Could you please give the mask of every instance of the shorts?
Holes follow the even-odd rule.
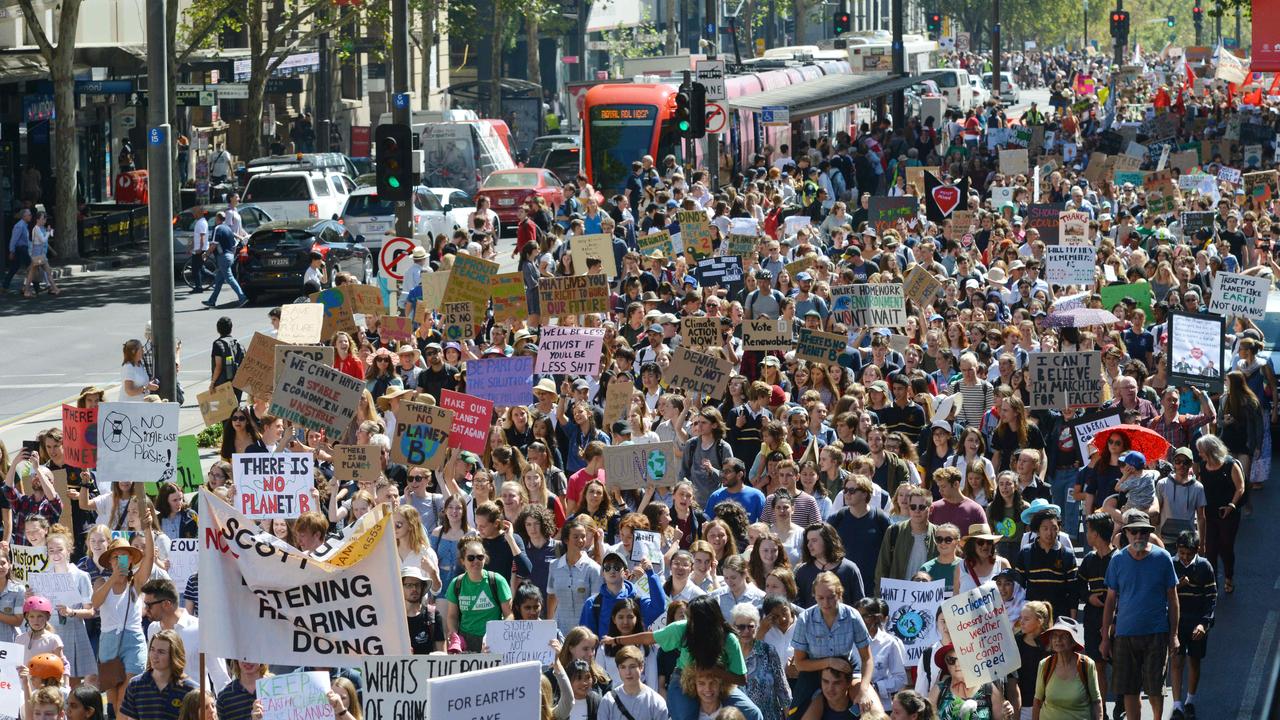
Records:
[[[1113,674],[1111,688],[1116,695],[1136,695],[1143,691],[1150,697],[1159,697],[1163,691],[1163,684],[1167,666],[1169,637],[1167,632],[1163,633],[1133,636],[1117,636],[1112,643]]]
[[[1196,625],[1180,624],[1178,631],[1179,649],[1177,655],[1199,659],[1203,659],[1207,651],[1207,642],[1209,635],[1209,631],[1207,627],[1204,636],[1197,640],[1193,640],[1192,636]]]
[[[119,658],[123,660],[125,672],[131,675],[141,674],[146,668],[146,650],[143,635],[129,632],[122,629],[112,631],[103,631],[100,636],[98,659],[100,663]]]

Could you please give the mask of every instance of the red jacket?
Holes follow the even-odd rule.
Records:
[[[362,380],[364,379],[364,364],[354,355],[349,355],[344,358],[337,358],[335,355],[334,368],[351,377]]]
[[[531,243],[537,243],[538,227],[531,218],[527,218],[519,224],[517,234],[517,255],[519,255],[525,245]]]

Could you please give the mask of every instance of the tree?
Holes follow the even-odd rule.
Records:
[[[49,69],[54,91],[55,117],[54,121],[55,159],[53,171],[55,176],[55,233],[52,240],[52,245],[57,254],[68,260],[78,258],[77,227],[77,215],[78,209],[76,183],[79,156],[76,132],[76,108],[74,67],[75,42],[81,0],[61,0],[57,26],[56,45],[51,43],[31,0],[18,0],[22,13],[40,53]]]

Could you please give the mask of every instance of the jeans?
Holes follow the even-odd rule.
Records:
[[[221,253],[218,258],[218,271],[210,298],[205,302],[209,305],[216,305],[217,298],[224,283],[227,283],[236,294],[239,300],[244,301],[246,297],[231,270],[234,257],[231,253]]]
[[[14,253],[13,257],[9,259],[9,267],[4,279],[3,288],[6,292],[9,289],[12,279],[20,271],[25,271],[31,260],[29,253],[29,247],[24,245],[17,248]]]
[[[669,682],[667,696],[667,705],[669,717],[673,720],[697,720],[699,713],[699,704],[696,698],[686,695],[681,687],[682,669],[677,669],[672,675]],[[746,695],[740,687],[735,687],[723,704],[724,707],[734,707],[741,711],[746,720],[763,720],[763,716],[758,708]]]
[[[1232,510],[1225,519],[1219,516],[1219,508],[1205,508],[1206,519],[1205,556],[1214,567],[1215,571],[1220,570],[1226,580],[1232,580],[1234,576],[1235,562],[1235,544],[1240,522],[1239,510]]]
[[[195,285],[194,292],[199,293],[203,291],[204,281],[206,277],[212,277],[205,268],[205,257],[203,252],[193,252],[190,257],[188,264],[194,275]]]
[[[1080,530],[1080,503],[1072,497],[1073,486],[1079,476],[1080,470],[1076,468],[1063,468],[1056,471],[1053,475],[1051,483],[1051,495],[1052,503],[1062,508],[1063,518],[1062,528],[1073,540],[1081,537]]]

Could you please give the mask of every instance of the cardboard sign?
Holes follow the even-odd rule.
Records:
[[[968,232],[976,226],[976,213],[971,210],[954,210],[951,216],[951,219],[953,228],[960,232]]]
[[[365,383],[328,366],[320,364],[298,354],[286,355],[284,369],[277,373],[276,384],[268,410],[270,414],[300,426],[324,431],[329,439],[342,438],[354,417],[360,398],[365,389]]]
[[[538,287],[542,316],[546,318],[562,316],[610,312],[610,292],[607,278],[603,275],[575,275],[571,276],[545,277],[540,278]]]
[[[69,466],[84,469],[94,469],[96,465],[97,433],[98,408],[79,408],[73,405],[62,405],[63,422],[63,449],[66,462]]]
[[[922,193],[925,192],[925,173],[932,173],[938,176],[941,172],[941,166],[921,166],[917,167],[909,166],[906,169],[906,180],[907,184],[914,184],[917,190]]]
[[[230,417],[239,405],[231,383],[222,383],[210,391],[198,393],[197,399],[205,426],[211,426],[221,422]]]
[[[1224,360],[1223,336],[1225,332],[1225,317],[1211,313],[1195,314],[1170,311],[1168,322],[1168,342],[1170,350],[1166,359],[1170,384],[1196,386],[1210,393],[1221,393],[1223,388]]]
[[[529,716],[536,707],[540,696],[542,663],[532,661],[429,680],[427,684],[428,717],[437,718],[512,720]]]
[[[429,273],[424,272],[421,278],[421,285],[423,293],[423,299],[416,309],[416,321],[422,325],[422,314],[436,311],[443,306],[445,293],[451,276],[451,271],[445,271]],[[392,303],[390,307],[394,308],[396,304]]]
[[[918,210],[918,201],[915,197],[906,196],[898,197],[874,196],[870,198],[868,208],[867,221],[880,233],[886,230],[897,226],[898,221],[908,221],[916,217]]]
[[[383,315],[379,318],[378,323],[380,337],[385,342],[395,342],[398,346],[413,342],[413,319],[408,317]]]
[[[712,254],[713,248],[712,226],[706,213],[700,209],[692,211],[680,211],[676,213],[682,241],[686,250],[696,258],[708,257]]]
[[[852,316],[851,326],[876,328],[881,327],[904,327],[906,322],[905,300],[902,283],[877,283],[839,286],[832,288],[832,312],[850,312]]]
[[[502,655],[502,665],[510,665],[530,661],[536,661],[543,665],[549,665],[555,662],[555,651],[549,643],[557,638],[558,630],[555,620],[493,620],[486,623],[485,642],[490,652]]]
[[[703,397],[719,398],[726,392],[732,366],[729,361],[716,355],[699,352],[687,347],[681,346],[673,350],[671,363],[666,369],[666,379],[670,388],[683,390],[686,398],[699,403]]]
[[[169,564],[167,570],[176,587],[185,587],[190,577],[198,572],[199,554],[199,540],[195,538],[172,538],[168,550]]]
[[[938,607],[947,594],[945,581],[916,582],[883,578],[880,582],[880,595],[890,608],[885,627],[902,642],[909,664],[915,664],[940,636],[936,621]]]
[[[493,403],[473,396],[449,390],[441,390],[440,408],[454,411],[448,442],[449,447],[478,454],[484,453],[489,430],[492,424],[493,410]]]
[[[314,344],[321,342],[321,332],[323,327],[325,310],[324,306],[316,303],[292,303],[281,306],[281,317],[279,329],[277,336],[280,342],[295,344]]]
[[[1011,622],[995,583],[988,582],[970,591],[958,594],[943,602],[943,619],[948,629],[958,660],[956,667],[969,687],[975,687],[988,682],[1001,681],[1020,667],[1020,657]]]
[[[495,322],[513,322],[521,320],[528,315],[528,311],[523,274],[519,272],[501,273],[494,276],[490,294]]]
[[[25,665],[25,649],[21,644],[6,642],[0,642],[0,708],[7,708],[0,712],[0,716],[10,720],[17,720],[17,710],[23,706],[23,686],[19,668]]]
[[[364,686],[362,696],[364,720],[404,720],[408,718],[428,718],[427,698],[424,692],[428,680],[497,667],[502,664],[502,657],[493,653],[463,653],[463,654],[384,657],[368,657],[363,660],[363,674]]]
[[[533,365],[534,359],[525,355],[514,357],[500,357],[472,360],[467,363],[467,389],[471,394],[489,401],[495,405],[504,407],[529,404],[531,396]]]
[[[759,352],[776,351],[786,351],[791,349],[793,344],[790,326],[786,321],[765,317],[752,320],[745,320],[743,324],[743,350]]]
[[[674,256],[675,252],[670,233],[665,231],[652,232],[647,235],[638,235],[636,239],[640,254],[644,256],[646,262],[653,257],[654,252],[659,252],[663,259],[670,259]]]
[[[261,520],[279,519],[294,519],[303,513],[315,509],[311,492],[315,487],[313,468],[313,453],[237,453],[232,456],[232,467],[237,510],[248,517]]]
[[[96,479],[100,482],[114,483],[124,481],[161,482],[174,478],[180,406],[176,403],[117,402],[100,404],[98,408],[98,438]]]
[[[354,284],[341,287],[348,305],[352,313],[377,316],[387,314],[388,304],[384,303],[382,294],[378,288],[372,285]]]
[[[711,317],[701,317],[693,316],[682,318],[680,322],[680,335],[690,347],[702,349],[721,346],[721,326],[719,318]]]
[[[298,345],[276,344],[274,348],[274,366],[273,377],[278,379],[285,368],[288,357],[293,356],[304,357],[323,366],[333,367],[336,356],[336,352],[332,346],[309,345]]]
[[[256,687],[256,696],[263,708],[263,720],[321,720],[334,717],[334,712],[327,696],[330,689],[330,678],[327,671],[307,671],[271,676],[260,679]]]
[[[601,267],[606,277],[612,279],[616,276],[617,265],[614,260],[613,240],[611,235],[603,234],[592,234],[571,237],[570,242],[570,250],[575,274],[587,274],[588,267],[587,260],[593,258],[601,261]]]
[[[999,150],[999,166],[1001,174],[1010,175],[1027,174],[1029,170],[1028,150],[1024,148],[1012,148]]]
[[[755,235],[730,234],[727,239],[726,244],[726,255],[744,258],[750,256],[754,256],[759,242],[759,237]]]
[[[1248,202],[1255,210],[1264,211],[1274,198],[1280,195],[1280,172],[1273,170],[1245,174],[1243,178],[1245,194]]]
[[[1064,211],[1059,214],[1058,225],[1059,223],[1058,235],[1059,243],[1065,245],[1093,245],[1088,236],[1090,218],[1087,213],[1080,211]]]
[[[35,547],[19,545],[10,545],[11,580],[26,584],[33,574],[45,572],[48,568],[48,556],[46,547]]]
[[[447,449],[452,446],[450,440],[454,427],[455,414],[452,410],[423,403],[404,402],[396,416],[396,425],[393,429],[392,456],[393,461],[412,467],[423,467],[433,470],[442,468],[448,454]]]
[[[446,342],[454,342],[461,343],[471,340],[475,337],[475,327],[471,302],[459,302],[445,303],[441,313],[441,332]]]
[[[339,445],[334,447],[333,459],[334,477],[342,482],[355,483],[375,482],[381,473],[381,449],[375,445]]]
[[[1241,316],[1261,321],[1265,318],[1266,307],[1272,284],[1271,278],[1245,275],[1220,271],[1214,275],[1209,311],[1225,316]]]
[[[903,292],[905,297],[917,306],[924,306],[931,302],[943,288],[942,283],[921,265],[916,265],[908,272],[903,285]]]
[[[543,326],[539,340],[537,359],[532,371],[540,374],[599,375],[601,368],[601,359],[605,334],[605,329],[573,326]],[[525,396],[520,402],[527,402],[530,383],[526,383]]]
[[[1174,168],[1184,173],[1188,173],[1199,164],[1199,159],[1195,150],[1190,150],[1171,153],[1167,166]]]
[[[204,484],[205,480],[199,457],[199,452],[196,435],[183,435],[178,437],[178,461],[175,479],[180,489],[185,493],[192,493]]]
[[[260,333],[255,333],[244,355],[236,374],[231,383],[234,388],[248,392],[255,397],[267,397],[273,390],[275,373],[278,366],[276,362],[275,347],[280,343],[276,338]]]
[[[475,256],[460,254],[455,257],[441,301],[443,303],[467,301],[472,304],[473,317],[482,317],[487,308],[491,283],[499,268],[498,264]]]
[[[1102,430],[1122,424],[1121,420],[1120,411],[1116,410],[1101,411],[1085,414],[1068,421],[1068,425],[1072,430],[1077,448],[1085,465],[1089,463],[1093,437]]]
[[[635,387],[631,379],[624,375],[619,375],[612,378],[607,386],[603,415],[605,427],[611,427],[613,423],[626,418],[630,411],[631,396],[636,392]]]
[[[1097,351],[1079,352],[1030,353],[1028,360],[1030,399],[1026,406],[1029,410],[1095,406],[1101,404],[1102,398],[1101,365],[1101,353]]]
[[[55,609],[61,606],[78,608],[84,603],[89,601],[92,593],[85,594],[79,583],[78,575],[69,572],[63,573],[46,570],[28,574],[27,583],[31,591],[50,600]]]
[[[358,331],[354,318],[355,307],[353,290],[357,287],[364,287],[376,294],[378,289],[368,286],[349,285],[327,289],[314,293],[308,297],[323,308],[323,323],[320,336],[324,340],[331,339],[339,330],[351,333]],[[386,314],[382,309],[373,314]]]
[[[633,489],[642,489],[649,485],[670,485],[679,473],[679,466],[675,453],[675,442],[636,443],[605,447],[604,454],[606,483],[608,487],[624,490]]]
[[[827,333],[802,327],[797,330],[796,358],[812,362],[826,364],[837,364],[839,356],[845,352],[848,340],[846,336],[838,333]]]

